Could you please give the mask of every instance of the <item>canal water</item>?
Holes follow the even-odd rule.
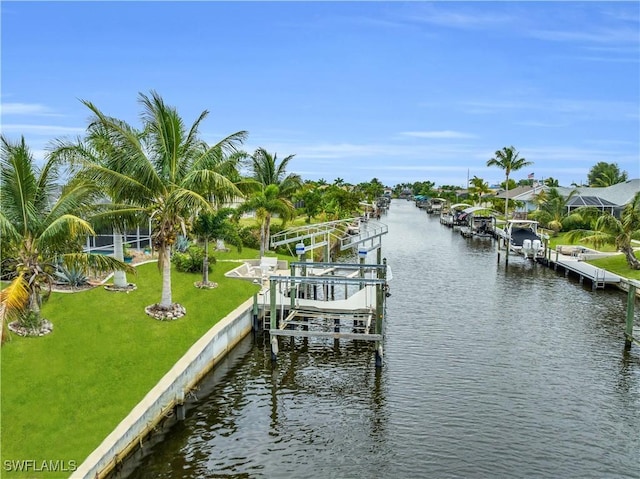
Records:
[[[383,253],[394,273],[387,305],[384,367],[376,371],[373,347],[348,341],[288,339],[282,343],[278,364],[272,368],[267,342],[248,337],[196,390],[185,418],[128,463],[129,478],[464,478],[640,478],[640,347],[623,350],[626,294],[614,289],[592,292],[589,286],[518,257],[498,263],[494,241],[466,239],[406,201],[394,200],[388,214],[382,219],[390,228],[383,240]]]

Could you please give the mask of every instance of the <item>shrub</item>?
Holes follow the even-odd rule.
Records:
[[[178,271],[183,272],[192,272],[190,273],[202,272],[204,257],[204,248],[193,245],[187,248],[185,252],[175,252],[172,257],[172,262]],[[216,263],[215,257],[209,256],[209,260],[208,271],[211,272],[212,264]]]
[[[260,230],[259,226],[253,226],[246,226],[240,229],[239,234],[242,241],[243,246],[254,249],[260,249]]]
[[[55,273],[56,281],[60,284],[68,285],[73,287],[77,287],[82,286],[88,283],[88,278],[81,269],[72,267],[70,268],[66,268],[63,266],[59,266],[57,271]]]

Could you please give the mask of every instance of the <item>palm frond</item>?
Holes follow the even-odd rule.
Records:
[[[61,243],[80,236],[91,235],[96,235],[89,222],[76,216],[69,214],[65,214],[56,218],[49,224],[48,224],[34,241],[36,247],[43,247],[46,245],[53,245]]]
[[[30,294],[28,284],[22,272],[19,275],[15,277],[7,287],[0,291],[0,303],[4,306],[7,317],[11,319],[18,319],[28,307]]]

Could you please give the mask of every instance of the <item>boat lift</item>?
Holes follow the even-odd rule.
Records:
[[[287,229],[271,236],[271,247],[295,244],[295,252],[301,261],[290,263],[291,270],[289,275],[270,275],[254,308],[255,324],[262,324],[265,330],[269,329],[272,361],[276,361],[279,350],[278,341],[279,336],[332,338],[336,341],[343,339],[375,341],[376,367],[382,367],[383,349],[383,323],[386,299],[389,294],[388,281],[391,276],[381,252],[382,236],[388,232],[387,225],[367,216],[363,218],[354,218]],[[340,251],[357,249],[359,263],[307,262],[307,252],[320,248],[324,248],[324,258],[330,259],[332,246]],[[366,264],[367,254],[376,250],[376,264]]]
[[[325,249],[323,255],[325,262],[329,262],[331,257],[331,250],[332,242],[341,251],[358,248],[358,252],[363,251],[368,251],[378,250],[377,260],[379,265],[381,261],[381,237],[388,233],[388,226],[377,220],[358,217],[291,228],[270,236],[270,247],[295,244],[295,254],[299,256],[319,248]]]

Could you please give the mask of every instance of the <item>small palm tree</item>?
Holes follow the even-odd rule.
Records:
[[[484,195],[486,195],[491,192],[488,183],[481,178],[474,176],[470,181],[471,187],[470,185],[469,190],[472,194],[477,195],[478,199],[478,204],[482,204],[482,200]]]
[[[511,147],[503,147],[502,150],[497,150],[495,153],[495,157],[487,161],[487,166],[496,166],[504,170],[506,178],[505,185],[505,220],[508,218],[508,202],[509,180],[511,172],[533,164],[531,161],[528,161],[524,158],[519,158],[519,154],[512,145]]]
[[[600,213],[596,208],[579,208],[577,211],[585,216],[594,215],[598,215],[592,230],[574,230],[568,233],[567,237],[571,242],[580,239],[585,242],[591,243],[597,247],[603,244],[608,244],[613,245],[624,254],[628,265],[632,269],[640,270],[640,260],[635,256],[631,241],[640,239],[640,192],[638,192],[630,203],[625,206],[619,219],[608,213]]]
[[[538,221],[544,226],[554,231],[556,234],[563,229],[564,225],[569,222],[574,224],[583,220],[579,214],[568,214],[567,202],[577,193],[574,189],[565,199],[556,188],[550,188],[547,190],[542,190],[535,198],[536,203],[538,203],[538,209],[530,213],[530,217]]]
[[[286,168],[295,155],[290,155],[278,162],[277,154],[272,155],[262,148],[258,148],[251,157],[252,179],[258,184],[259,192],[242,207],[242,211],[255,210],[261,225],[260,255],[262,256],[268,248],[272,215],[277,213],[285,223],[295,215],[295,209],[292,202],[293,197],[303,184],[300,176],[296,174],[287,174]],[[252,204],[256,208],[250,208]]]
[[[260,248],[259,246],[260,257],[264,256],[265,251],[269,250],[270,226],[272,217],[275,213],[280,217],[284,224],[295,216],[295,208],[290,200],[280,195],[280,188],[276,185],[272,184],[267,186],[263,191],[252,196],[236,210],[238,214],[250,211],[255,211],[260,227]]]
[[[122,199],[121,191],[116,188],[110,188],[106,185],[99,185],[104,196],[101,211],[95,214],[90,220],[93,226],[99,228],[111,228],[113,240],[114,257],[121,261],[125,259],[125,244],[123,240],[123,234],[129,229],[139,226],[142,220],[143,208]],[[51,153],[52,158],[67,162],[74,168],[79,168],[82,175],[82,165],[103,166],[107,168],[114,168],[110,156],[117,146],[111,143],[111,138],[101,123],[94,123],[89,127],[86,139],[78,139],[75,143],[62,140],[54,142],[54,147]],[[130,287],[125,271],[117,270],[113,276],[113,285],[117,288],[125,289]]]
[[[195,235],[204,241],[203,277],[202,281],[202,285],[206,286],[210,284],[208,276],[209,262],[209,240],[215,240],[222,243],[222,249],[225,241],[235,246],[239,252],[242,251],[242,241],[238,233],[237,227],[228,219],[235,214],[236,210],[232,208],[222,208],[213,213],[208,212],[202,213],[195,219],[192,230]]]
[[[93,185],[83,179],[75,179],[59,189],[60,168],[56,161],[49,159],[41,169],[37,167],[23,137],[18,143],[12,143],[3,136],[1,140],[0,213],[0,231],[3,240],[2,247],[3,252],[2,275],[12,281],[0,294],[0,300],[7,316],[34,332],[38,331],[42,323],[40,310],[43,301],[51,291],[58,265],[63,265],[69,270],[84,271],[108,271],[119,269],[132,271],[131,267],[111,257],[81,252],[79,240],[88,234],[93,235],[94,231],[82,216],[90,213],[95,207],[96,190]]]

